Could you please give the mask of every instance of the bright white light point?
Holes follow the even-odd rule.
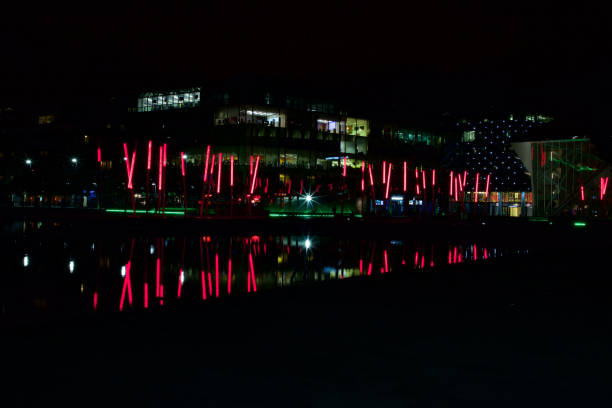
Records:
[[[30,159],[26,159],[25,162],[27,165],[31,165],[32,161]]]
[[[28,255],[25,255],[23,259],[23,266],[26,267],[29,265],[29,259]]]
[[[309,194],[307,194],[305,198],[306,202],[311,202],[312,198],[313,197]]]
[[[150,254],[154,254],[154,247],[152,244],[150,247]]]
[[[77,158],[73,158],[71,159],[72,163],[77,163]]]
[[[69,270],[71,273],[74,272],[75,264],[76,263],[72,260],[70,261],[69,262]]]
[[[184,274],[184,272],[181,272],[181,276],[180,278],[181,284],[183,283],[185,279]]]
[[[126,269],[125,265],[121,267],[121,276],[124,277],[125,277],[126,273]]]
[[[306,239],[305,242],[305,248],[308,249],[311,247],[311,241],[308,239]]]
[[[187,159],[187,155],[185,154],[183,154],[182,158],[185,159]]]

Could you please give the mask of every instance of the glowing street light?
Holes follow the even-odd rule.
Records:
[[[70,260],[69,263],[69,269],[70,273],[73,273],[75,268],[75,262],[72,260]]]
[[[308,239],[306,239],[305,242],[305,247],[307,250],[310,249],[311,245],[311,241]]]
[[[26,267],[29,265],[29,257],[26,253],[26,255],[24,255],[23,260],[23,266]]]
[[[311,194],[307,194],[305,197],[305,201],[308,203],[310,203],[312,200],[312,196]]]
[[[30,159],[26,159],[25,162],[26,165],[30,166],[32,164],[32,160]]]

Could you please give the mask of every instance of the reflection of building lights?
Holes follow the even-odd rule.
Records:
[[[306,239],[305,242],[305,247],[306,249],[310,249],[311,245],[311,241],[308,239]]]
[[[72,260],[70,260],[69,263],[69,269],[70,273],[73,273],[75,268],[75,262]]]
[[[29,259],[28,255],[24,255],[23,262],[23,266],[26,267],[29,265]]]

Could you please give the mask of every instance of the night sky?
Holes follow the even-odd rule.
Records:
[[[523,6],[511,1],[496,7],[470,2],[471,6],[431,6],[423,5],[385,6],[381,3],[360,4],[353,2],[285,2],[269,3],[233,1],[193,8],[174,2],[172,8],[155,8],[151,2],[134,2],[131,6],[113,7],[98,3],[98,9],[62,9],[54,4],[45,9],[27,10],[8,16],[4,25],[2,97],[18,96],[55,97],[87,93],[119,93],[145,88],[186,86],[206,81],[245,79],[260,83],[288,84],[294,88],[359,102],[372,107],[391,105],[430,112],[501,110],[519,107],[552,112],[590,112],[609,93],[610,52],[608,23],[604,9],[579,5],[561,9],[553,3]]]

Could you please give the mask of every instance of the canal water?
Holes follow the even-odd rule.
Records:
[[[29,222],[15,222],[4,226],[2,246],[7,249],[1,279],[0,299],[3,317],[25,314],[44,315],[48,313],[70,314],[103,313],[125,313],[215,301],[234,296],[250,296],[297,285],[321,285],[334,280],[383,278],[388,274],[427,274],[443,269],[457,269],[458,264],[485,263],[499,257],[528,254],[528,249],[494,246],[486,242],[406,239],[399,240],[369,239],[356,239],[344,236],[292,235],[210,235],[205,233],[185,235],[126,234],[78,234],[62,230],[59,223]]]

